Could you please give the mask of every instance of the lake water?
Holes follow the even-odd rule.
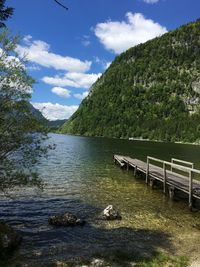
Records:
[[[112,154],[120,154],[133,156],[145,161],[147,155],[169,160],[173,157],[194,162],[196,168],[200,168],[200,146],[165,143],[146,142],[101,138],[92,138],[62,135],[51,134],[48,142],[57,144],[56,149],[49,152],[49,159],[42,159],[37,168],[39,173],[45,184],[43,192],[29,188],[23,191],[19,190],[14,192],[15,198],[11,200],[0,199],[0,218],[5,220],[21,231],[23,238],[20,250],[15,254],[15,262],[30,263],[36,266],[42,263],[66,260],[90,259],[95,256],[102,256],[110,254],[124,253],[134,258],[147,256],[159,249],[180,255],[200,255],[200,212],[189,212],[187,199],[181,195],[172,202],[169,198],[163,195],[161,189],[153,190],[146,186],[143,179],[139,177],[134,178],[132,170],[128,172],[113,164]],[[83,227],[55,228],[48,225],[48,217],[57,214],[69,211],[86,220],[87,224]],[[99,214],[108,204],[112,204],[119,209],[123,218],[121,221],[105,222],[98,219]]]

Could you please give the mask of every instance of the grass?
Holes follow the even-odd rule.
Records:
[[[184,256],[171,256],[161,253],[156,253],[156,255],[150,259],[148,260],[146,260],[136,263],[135,267],[188,267],[189,261],[190,260],[186,257]]]
[[[30,266],[39,267],[83,267],[81,266],[88,267],[96,267],[94,266],[103,267],[140,267],[189,267],[189,259],[184,256],[173,256],[169,255],[159,252],[155,253],[154,256],[144,259],[137,259],[137,255],[131,255],[127,253],[123,253],[119,251],[117,251],[109,255],[101,255],[95,256],[91,259],[84,260],[74,260],[66,262],[47,263],[32,265]],[[22,265],[17,263],[9,265],[8,263],[4,262],[0,262],[0,266],[22,267]],[[99,263],[95,264],[94,263],[95,258],[99,260]]]

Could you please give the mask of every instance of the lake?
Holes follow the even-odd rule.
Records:
[[[0,203],[0,218],[7,221],[23,234],[23,241],[20,249],[15,256],[15,262],[38,264],[66,260],[90,259],[94,256],[121,253],[135,257],[145,257],[160,249],[174,254],[194,256],[200,254],[200,212],[189,212],[187,199],[181,195],[172,202],[163,194],[160,188],[153,190],[146,186],[142,177],[134,177],[132,171],[122,170],[113,163],[113,154],[120,154],[132,156],[145,161],[147,155],[169,160],[173,157],[194,162],[196,168],[200,168],[200,146],[166,143],[137,141],[103,138],[93,138],[54,134],[50,134],[49,143],[56,143],[56,149],[49,152],[49,159],[42,159],[37,167],[39,173],[44,182],[44,190],[30,188],[12,191],[13,199],[6,199],[1,196]],[[57,214],[69,211],[86,220],[87,224],[83,227],[56,228],[48,225],[48,217]],[[113,204],[121,213],[123,219],[119,221],[102,221],[97,218],[102,211],[108,204]]]

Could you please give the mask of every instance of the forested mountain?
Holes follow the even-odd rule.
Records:
[[[101,77],[92,87],[89,95],[81,104],[79,108],[60,130],[64,133],[70,133],[91,136],[95,136],[148,138],[156,140],[177,141],[187,141],[191,142],[200,140],[200,41],[200,20],[183,26],[162,36],[130,49],[118,56],[107,70]]]
[[[42,114],[38,109],[34,108],[34,107],[31,103],[27,102],[27,104],[29,108],[32,115],[43,124],[45,125],[48,124],[48,121]]]
[[[38,109],[34,108],[32,104],[31,103],[27,102],[27,104],[29,108],[32,115],[41,123],[43,123],[41,124],[50,130],[48,131],[54,131],[58,130],[58,128],[62,126],[67,120],[58,120],[50,121],[43,116],[43,115]]]
[[[61,126],[68,120],[64,119],[62,120],[60,120],[48,121],[48,126],[51,127],[52,127],[56,128]]]

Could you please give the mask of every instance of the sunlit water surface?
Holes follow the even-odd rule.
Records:
[[[0,218],[7,221],[22,233],[24,239],[16,256],[15,262],[29,263],[54,262],[60,260],[65,260],[81,258],[89,258],[99,254],[121,251],[129,252],[136,257],[140,255],[145,256],[158,249],[162,249],[182,255],[195,255],[200,253],[200,212],[189,212],[186,198],[181,195],[172,202],[169,198],[163,195],[161,189],[152,190],[144,184],[144,180],[140,177],[134,178],[132,171],[121,170],[118,166],[114,165],[112,157],[114,153],[133,156],[143,160],[149,155],[169,160],[173,157],[194,162],[196,168],[200,168],[200,147],[198,146],[164,143],[147,142],[100,138],[91,138],[51,134],[48,142],[56,144],[56,149],[49,152],[48,160],[42,159],[37,168],[39,173],[45,184],[44,191],[36,190],[30,188],[22,192],[18,190],[13,193],[14,199],[8,200],[1,197],[0,204]],[[83,227],[55,228],[48,225],[48,217],[57,214],[69,211],[86,220],[87,224]],[[112,204],[120,210],[123,219],[121,221],[105,222],[98,219],[100,213],[108,204]]]

